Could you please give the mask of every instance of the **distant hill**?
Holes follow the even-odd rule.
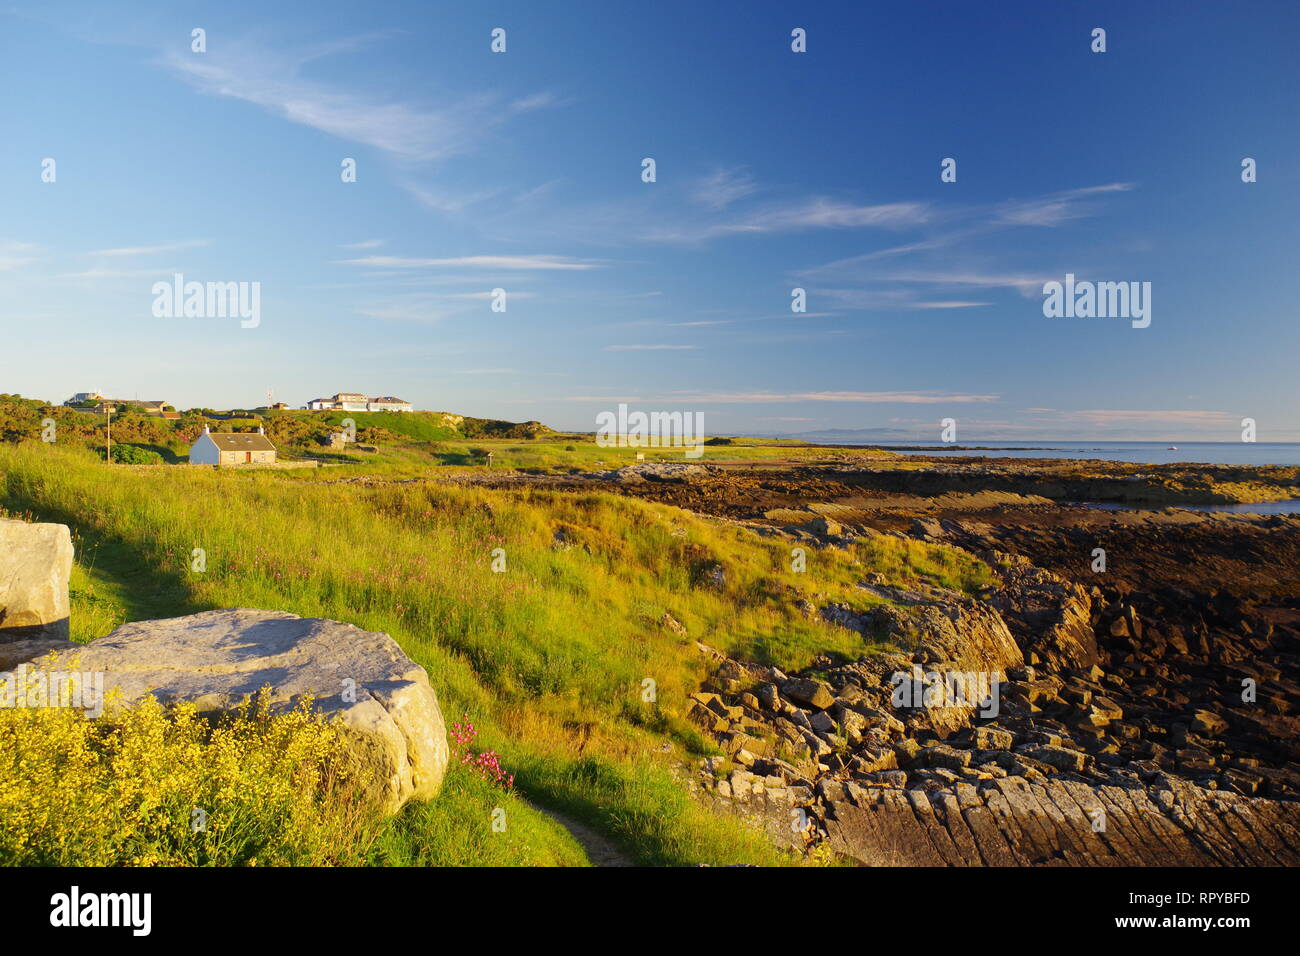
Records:
[[[338,426],[350,418],[358,429],[376,428],[417,441],[443,441],[461,438],[477,438],[528,439],[550,434],[554,434],[554,430],[536,421],[518,423],[501,420],[479,418],[438,411],[396,412],[350,412],[333,410],[321,412],[298,410],[274,410],[258,409],[258,413],[273,421],[278,418],[289,418]]]
[[[349,418],[355,425],[359,440],[380,443],[415,443],[483,439],[528,440],[554,435],[554,430],[537,421],[515,422],[466,416],[445,412],[364,412],[288,410],[262,408],[228,410],[188,409],[174,420],[145,415],[140,409],[125,408],[112,418],[113,441],[153,449],[173,461],[182,456],[206,424],[217,430],[252,430],[262,425],[276,445],[305,452],[318,449],[330,433],[340,430]],[[43,420],[52,417],[57,425],[57,441],[102,446],[106,422],[102,415],[16,395],[0,394],[0,441],[40,440]]]
[[[911,430],[891,428],[870,428],[858,429],[832,428],[827,429],[784,434],[776,437],[795,439],[813,442],[850,442],[861,443],[915,439],[915,433]]]

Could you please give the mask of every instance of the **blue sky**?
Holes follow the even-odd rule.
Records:
[[[1239,439],[1242,417],[1257,419],[1260,440],[1299,440],[1300,198],[1300,5],[1290,2],[1184,3],[826,3],[810,12],[790,3],[139,4],[114,12],[97,3],[8,4],[1,8],[0,389],[59,401],[80,390],[222,408],[306,400],[342,390],[397,395],[422,407],[593,431],[597,412],[617,407],[702,412],[709,434],[863,428],[937,441],[941,418],[958,421],[958,439]],[[1151,282],[1152,325],[1137,330],[1125,319],[1044,317],[1042,284],[1069,273],[1086,280]],[[152,285],[179,272],[188,280],[261,283],[261,324],[243,329],[236,318],[155,318]],[[792,288],[807,289],[807,313],[790,312]],[[1241,182],[1242,158],[1258,161],[1258,183]],[[943,158],[957,159],[957,182],[939,181]],[[1090,52],[1092,28],[1107,30],[1107,52]],[[491,289],[507,290],[507,312],[490,311]],[[341,183],[340,162],[356,159],[357,183]],[[807,30],[807,53],[790,51],[793,28]],[[642,158],[655,158],[657,182],[641,182]],[[494,27],[506,29],[506,53],[489,50]],[[206,30],[207,52],[191,52],[194,27]],[[40,181],[44,158],[56,160],[56,182]]]

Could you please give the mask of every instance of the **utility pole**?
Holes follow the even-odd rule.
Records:
[[[106,405],[105,411],[106,413],[106,462],[111,465],[111,422],[112,406]]]

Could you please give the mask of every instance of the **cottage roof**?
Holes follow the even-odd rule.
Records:
[[[225,433],[205,432],[206,436],[213,440],[222,451],[274,451],[275,447],[264,434],[256,433]]]

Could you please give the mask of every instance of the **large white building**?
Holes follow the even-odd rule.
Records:
[[[400,412],[410,412],[414,410],[411,403],[392,396],[369,397],[359,393],[338,393],[331,398],[319,398],[309,401],[306,407],[311,410],[335,410],[365,412],[393,411]]]
[[[206,425],[203,432],[190,448],[189,463],[194,464],[225,466],[275,463],[277,451],[260,426],[257,433],[212,433]]]

